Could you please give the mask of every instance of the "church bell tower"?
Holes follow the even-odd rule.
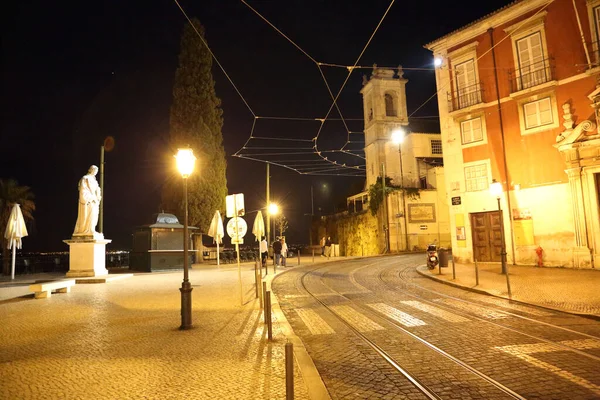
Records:
[[[377,177],[381,175],[381,163],[385,164],[388,171],[388,164],[392,162],[398,163],[397,158],[392,161],[386,159],[389,157],[398,157],[397,152],[386,152],[386,148],[391,148],[391,134],[393,130],[408,124],[405,87],[408,80],[403,77],[402,67],[398,67],[397,73],[391,69],[379,69],[375,64],[370,78],[363,77],[363,87],[361,91],[363,98],[365,145],[366,171],[366,184],[367,188],[376,182]]]

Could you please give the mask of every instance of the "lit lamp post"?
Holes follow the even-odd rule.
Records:
[[[498,209],[500,222],[501,232],[501,257],[502,273],[506,275],[507,287],[509,298],[511,297],[511,289],[510,285],[508,269],[507,264],[507,255],[506,248],[504,227],[503,212],[501,208],[501,198],[503,190],[502,183],[497,181],[493,179],[490,185],[490,194],[497,199]]]
[[[410,250],[409,249],[408,238],[408,228],[406,214],[405,197],[403,177],[403,167],[401,146],[406,136],[404,129],[400,127],[396,129],[392,132],[392,142],[398,145],[399,160],[400,174],[400,185],[402,188],[402,213],[404,221],[405,231],[405,241],[406,251]]]
[[[177,167],[183,178],[184,188],[184,234],[184,278],[180,289],[181,295],[181,324],[180,329],[190,329],[192,326],[192,317],[191,292],[193,290],[189,281],[188,252],[188,211],[187,188],[187,180],[194,168],[196,158],[189,147],[184,149],[179,149],[176,158]]]
[[[269,215],[273,216],[272,217],[276,216],[279,212],[279,207],[277,204],[273,203],[271,203],[270,205],[269,203],[268,209]],[[275,241],[276,233],[276,225],[275,218],[272,219],[273,223],[273,233],[274,239]]]
[[[268,206],[267,211],[268,211],[268,215],[271,216],[271,221],[273,221],[273,238],[275,242],[276,235],[275,224],[275,220],[274,216],[278,214],[279,210],[279,209],[278,205],[274,203],[270,203]],[[276,273],[275,266],[275,255],[273,251],[273,263],[274,273]],[[268,243],[269,246],[272,246],[272,244]],[[268,269],[267,268],[266,273],[268,273]]]

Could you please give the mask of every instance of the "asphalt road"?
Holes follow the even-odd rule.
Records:
[[[506,300],[465,291],[434,282],[417,274],[414,267],[423,263],[423,255],[405,255],[348,260],[296,268],[277,277],[271,284],[284,313],[296,333],[303,341],[333,399],[599,399],[600,393],[600,322],[561,312],[520,304],[510,303]]]

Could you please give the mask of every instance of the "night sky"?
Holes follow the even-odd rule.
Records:
[[[91,164],[99,164],[100,147],[106,135],[115,137],[115,149],[106,155],[105,188],[105,236],[113,240],[112,249],[129,249],[133,227],[151,222],[151,215],[159,211],[160,189],[167,176],[169,155],[176,151],[167,145],[172,87],[184,17],[173,0],[131,1],[106,0],[97,2],[24,0],[5,6],[2,19],[2,127],[0,145],[0,177],[17,179],[21,185],[30,186],[36,197],[35,221],[24,243],[24,251],[68,250],[62,240],[71,237],[77,213],[77,182]],[[209,45],[254,112],[264,116],[323,118],[332,103],[316,65],[241,2],[230,0],[184,0],[180,3],[190,16],[197,17],[205,27]],[[390,1],[293,1],[247,1],[319,62],[353,65]],[[453,2],[396,1],[358,65],[432,68],[432,57],[423,45],[505,5],[508,1],[488,0],[475,7]],[[310,185],[314,185],[314,212],[331,213],[346,196],[362,190],[363,178],[302,176],[283,168],[271,167],[271,198],[281,204],[290,223],[287,235],[291,243],[308,241],[309,214],[311,210]],[[217,65],[213,66],[217,95],[222,99],[224,114],[223,134],[228,166],[227,174],[229,193],[245,193],[247,211],[260,208],[265,200],[265,164],[231,157],[248,139],[253,117]],[[436,91],[433,70],[405,71],[409,115]],[[353,72],[338,102],[345,118],[362,118],[361,76],[372,71],[365,69]],[[290,122],[258,125],[256,133],[262,136],[315,135],[318,123]],[[423,131],[437,132],[437,98],[414,114]],[[335,149],[344,144],[334,127],[320,137],[318,147]],[[325,75],[336,93],[348,71],[331,67]],[[352,127],[362,131],[362,121]]]

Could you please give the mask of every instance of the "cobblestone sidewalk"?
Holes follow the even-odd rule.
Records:
[[[513,300],[537,305],[571,313],[600,316],[600,271],[592,270],[522,266],[509,265],[509,274],[512,296]],[[478,264],[479,282],[477,286],[475,264],[455,264],[456,280],[452,274],[452,262],[448,268],[442,268],[442,275],[439,274],[439,268],[429,271],[425,265],[416,268],[421,275],[460,287],[478,291],[482,291],[500,297],[508,298],[506,275],[501,274],[501,266],[497,264]]]
[[[76,285],[69,294],[57,294],[47,299],[35,300],[29,296],[0,300],[0,337],[0,399],[53,399],[66,398],[89,399],[180,399],[285,399],[285,326],[274,319],[273,342],[266,341],[266,327],[255,296],[253,267],[247,265],[242,269],[244,306],[240,306],[237,266],[230,265],[219,268],[212,266],[190,270],[190,277],[193,287],[193,330],[179,331],[181,271],[165,273],[139,274],[131,278],[104,284]],[[295,371],[295,399],[308,399],[309,393],[297,365]],[[0,285],[0,292],[12,286]]]

